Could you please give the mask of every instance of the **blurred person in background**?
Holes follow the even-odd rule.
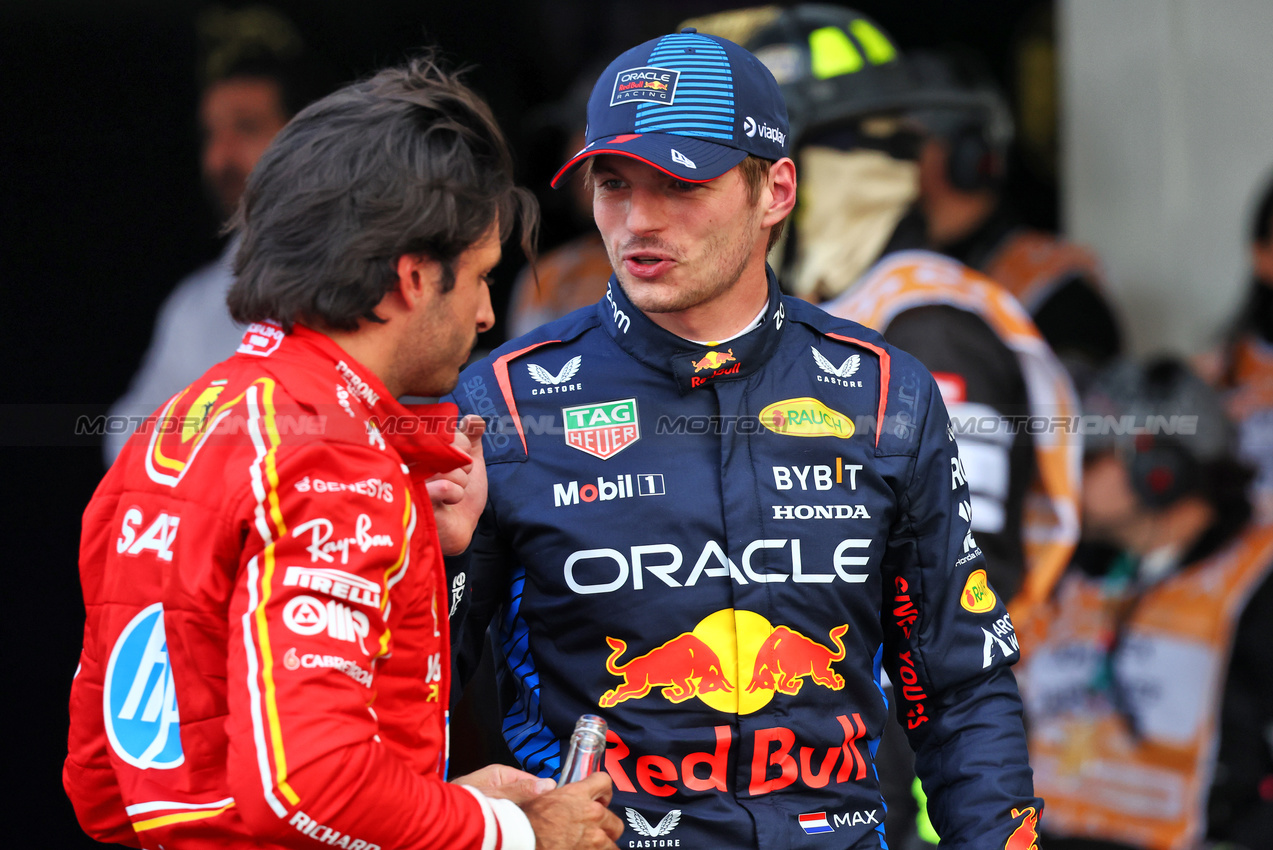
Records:
[[[919,160],[921,202],[932,247],[980,271],[1010,291],[1021,302],[1050,346],[1080,385],[1086,375],[1120,353],[1122,344],[1118,318],[1108,298],[1099,261],[1089,250],[1052,234],[1026,226],[1002,193],[1013,134],[1013,120],[1003,94],[976,55],[963,52],[916,51],[907,55],[919,91],[950,96],[951,106],[917,110],[915,117],[926,132]]]
[[[1253,522],[1245,486],[1251,475],[1238,456],[1233,428],[1216,393],[1178,361],[1158,360],[1143,366],[1123,361],[1098,374],[1085,397],[1085,413],[1109,426],[1122,420],[1136,427],[1108,427],[1088,438],[1083,495],[1083,543],[1049,607],[1049,629],[1018,668],[1027,714],[1036,787],[1048,802],[1047,850],[1189,850],[1206,846],[1250,850],[1273,846],[1273,744],[1273,527]]]
[[[575,173],[569,178],[568,191],[572,217],[583,232],[565,243],[540,256],[534,268],[526,267],[517,277],[510,298],[507,320],[509,339],[518,337],[545,323],[582,307],[594,304],[604,296],[612,270],[603,242],[592,218],[592,192],[580,173]],[[604,67],[592,62],[578,77],[562,100],[542,110],[539,117],[543,123],[563,128],[566,136],[562,152],[567,158],[584,146],[586,104],[593,84]]]
[[[302,41],[292,23],[272,9],[254,6],[232,11],[214,6],[200,17],[199,26],[204,52],[198,119],[202,138],[201,173],[205,189],[222,222],[235,214],[249,174],[273,138],[297,111],[325,90],[324,77],[304,56]],[[142,419],[209,367],[235,351],[244,329],[230,317],[224,301],[233,279],[232,262],[239,245],[238,237],[230,237],[218,258],[183,278],[161,306],[149,347],[125,394],[111,406],[110,416],[129,417],[130,427],[122,433],[108,432],[103,446],[105,463],[109,466]]]
[[[1228,337],[1220,350],[1200,358],[1199,368],[1225,395],[1228,412],[1238,425],[1240,446],[1244,459],[1257,470],[1252,490],[1256,513],[1263,521],[1273,521],[1273,180],[1264,187],[1256,206],[1250,237],[1252,279],[1247,298],[1228,332]]]
[[[149,848],[341,847],[350,850],[614,850],[621,823],[607,808],[611,779],[601,772],[561,788],[500,764],[445,782],[449,744],[449,592],[442,556],[465,550],[487,496],[478,416],[455,422],[455,407],[407,408],[397,398],[449,393],[479,334],[494,324],[488,284],[505,240],[520,226],[522,250],[530,257],[538,216],[532,195],[513,184],[512,156],[487,104],[429,55],[335,92],[301,111],[268,147],[250,176],[234,223],[242,242],[227,305],[247,328],[237,352],[168,400],[150,434],[135,433],[103,479],[84,514],[80,566],[87,618],[79,667],[73,681],[64,785],[83,828],[96,839]]]

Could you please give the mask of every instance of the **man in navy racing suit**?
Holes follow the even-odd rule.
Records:
[[[883,668],[899,687],[898,715],[908,731],[944,847],[1031,847],[1043,802],[1033,795],[1012,662],[1018,653],[1012,623],[985,577],[985,563],[967,522],[969,490],[940,393],[926,369],[872,331],[781,294],[764,257],[795,202],[795,167],[788,155],[787,111],[773,76],[750,54],[723,38],[687,31],[646,42],[615,59],[598,80],[588,106],[588,142],[553,181],[583,163],[594,190],[594,214],[615,270],[605,299],[503,346],[463,374],[452,400],[487,419],[488,504],[472,546],[451,568],[460,676],[490,623],[496,635],[505,740],[523,768],[543,776],[557,776],[565,743],[579,714],[598,713],[610,724],[605,766],[615,785],[612,807],[628,822],[620,847],[884,847],[884,812],[872,759],[889,710],[879,684]]]

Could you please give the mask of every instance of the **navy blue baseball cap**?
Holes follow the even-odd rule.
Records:
[[[644,162],[682,181],[701,183],[718,178],[752,154],[773,161],[789,155],[789,126],[785,101],[771,72],[747,50],[728,40],[689,29],[655,39],[627,51],[609,64],[595,85],[588,101],[586,143],[558,172],[551,182],[554,188],[586,158],[600,154],[624,156]]]

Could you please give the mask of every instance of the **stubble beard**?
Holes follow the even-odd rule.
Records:
[[[731,244],[729,234],[717,233],[710,238],[701,255],[700,268],[691,279],[673,283],[662,280],[648,282],[630,279],[620,257],[611,256],[610,260],[621,288],[633,305],[644,313],[678,313],[717,299],[731,290],[740,280],[750,261],[753,244],[738,238]],[[656,239],[637,243],[642,247],[662,247],[664,243]],[[672,272],[685,273],[678,262]],[[755,230],[751,221],[746,233]],[[634,247],[630,241],[624,248]],[[760,216],[758,210],[753,218]]]

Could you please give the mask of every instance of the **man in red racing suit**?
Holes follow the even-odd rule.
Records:
[[[620,822],[606,810],[610,779],[602,775],[544,795],[531,776],[496,766],[446,784],[450,601],[441,554],[466,547],[486,492],[476,418],[456,428],[454,407],[409,410],[394,399],[405,394],[436,395],[451,389],[478,333],[494,323],[486,278],[500,258],[501,227],[535,215],[512,184],[510,158],[487,108],[454,76],[420,60],[337,92],[303,112],[280,134],[249,182],[239,220],[243,241],[229,302],[236,320],[250,324],[237,353],[166,402],[150,427],[132,436],[84,514],[80,566],[87,616],[82,655],[71,694],[71,727],[63,780],[82,827],[95,838],[137,847],[466,848],[488,850],[612,847]],[[419,184],[442,188],[469,219],[434,213],[411,191]],[[378,182],[392,194],[327,205],[333,189]],[[343,278],[338,263],[354,256],[355,278]]]

